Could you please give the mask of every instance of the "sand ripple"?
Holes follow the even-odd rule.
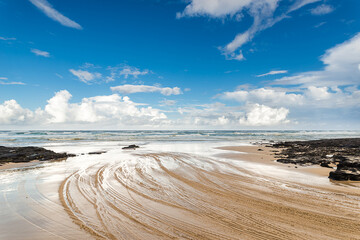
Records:
[[[360,194],[358,189],[345,188],[315,187],[258,175],[229,162],[217,159],[201,157],[189,154],[171,153],[160,153],[158,154],[138,154],[134,158],[124,159],[110,163],[99,163],[75,172],[64,180],[59,189],[61,203],[72,220],[85,231],[95,238],[102,239],[245,239],[360,239]]]

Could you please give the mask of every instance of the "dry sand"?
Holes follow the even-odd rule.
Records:
[[[60,200],[41,207],[36,205],[37,197],[30,194],[25,198],[23,189],[19,188],[17,201],[23,203],[28,214],[21,212],[27,220],[34,224],[38,232],[37,239],[69,239],[249,239],[360,239],[360,190],[357,186],[302,184],[284,179],[259,174],[241,167],[237,159],[287,167],[275,163],[270,148],[258,152],[259,147],[228,147],[235,153],[226,153],[227,160],[205,157],[182,153],[157,153],[137,154],[135,160],[125,159],[110,163],[99,163],[73,173],[61,182],[58,193]],[[44,224],[30,220],[35,218],[40,213],[48,223]],[[31,231],[28,238],[24,235],[20,238],[13,234],[12,239],[31,239]],[[14,209],[14,203],[7,201],[7,206]],[[44,230],[44,235],[40,234],[39,226]],[[247,155],[235,151],[248,151]],[[49,185],[45,191],[51,191]],[[41,192],[41,187],[36,188]]]
[[[253,146],[231,146],[218,148],[224,150],[233,151],[234,153],[221,154],[222,157],[234,159],[238,159],[246,161],[262,163],[262,164],[275,165],[280,168],[292,168],[297,171],[314,174],[320,176],[328,177],[330,171],[334,170],[330,168],[326,168],[318,166],[305,166],[307,167],[297,165],[289,164],[285,164],[276,162],[276,159],[274,153],[281,151],[277,148],[266,147],[262,145],[255,145]]]

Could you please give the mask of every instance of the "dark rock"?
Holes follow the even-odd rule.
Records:
[[[360,159],[355,159],[351,160],[347,160],[342,162],[337,165],[337,167],[336,171],[334,171],[330,172],[329,177],[330,179],[337,180],[345,180],[360,181]]]
[[[96,152],[90,152],[87,154],[91,155],[102,154],[107,152],[105,151],[98,151]]]
[[[331,168],[333,167],[329,166],[329,162],[324,162],[326,161],[322,162],[321,161],[320,166],[323,167]]]
[[[258,149],[258,151],[265,151],[262,149]]]
[[[121,148],[125,150],[131,149],[134,150],[137,148],[139,148],[139,146],[135,145],[131,145]]]
[[[318,165],[325,167],[332,168],[331,165],[337,166],[337,170],[330,172],[329,177],[334,180],[347,180],[360,181],[360,138],[347,138],[345,139],[329,139],[306,141],[282,142],[273,144],[273,147],[281,149],[280,153],[274,155],[278,158],[277,162],[289,164],[312,165]]]
[[[12,162],[16,163],[21,162],[27,162],[35,160],[44,161],[49,160],[53,160],[62,159],[75,156],[74,154],[60,153],[56,153],[50,150],[38,147],[10,147],[0,146],[0,164]]]

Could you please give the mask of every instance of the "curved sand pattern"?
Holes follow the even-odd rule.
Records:
[[[282,179],[260,175],[242,168],[234,162],[182,153],[148,153],[138,155],[134,158],[108,163],[99,163],[75,172],[63,181],[59,189],[61,203],[72,220],[85,232],[97,239],[360,239],[360,192],[358,188],[335,186],[313,186],[296,183]]]

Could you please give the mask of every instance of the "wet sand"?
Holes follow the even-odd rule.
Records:
[[[36,165],[37,164],[41,162],[37,160],[34,160],[34,161],[18,163],[7,163],[0,165],[0,170],[4,170],[18,168],[22,168]]]
[[[224,147],[214,157],[182,152],[154,151],[140,151],[128,153],[114,151],[95,158],[83,160],[86,156],[78,159],[74,158],[47,169],[36,170],[24,180],[10,182],[9,190],[2,189],[0,200],[2,210],[0,214],[0,239],[199,239],[360,239],[360,188],[355,185],[320,183],[314,181],[323,177],[308,173],[273,162],[272,150],[257,151],[258,147],[243,147]],[[295,174],[308,180],[305,184],[280,175],[263,173],[264,168],[275,171],[279,168],[288,175]],[[67,167],[73,161],[83,161],[87,163],[75,171]],[[253,164],[253,170],[246,164]],[[237,153],[247,150],[247,154]],[[16,233],[15,228],[20,228]]]

